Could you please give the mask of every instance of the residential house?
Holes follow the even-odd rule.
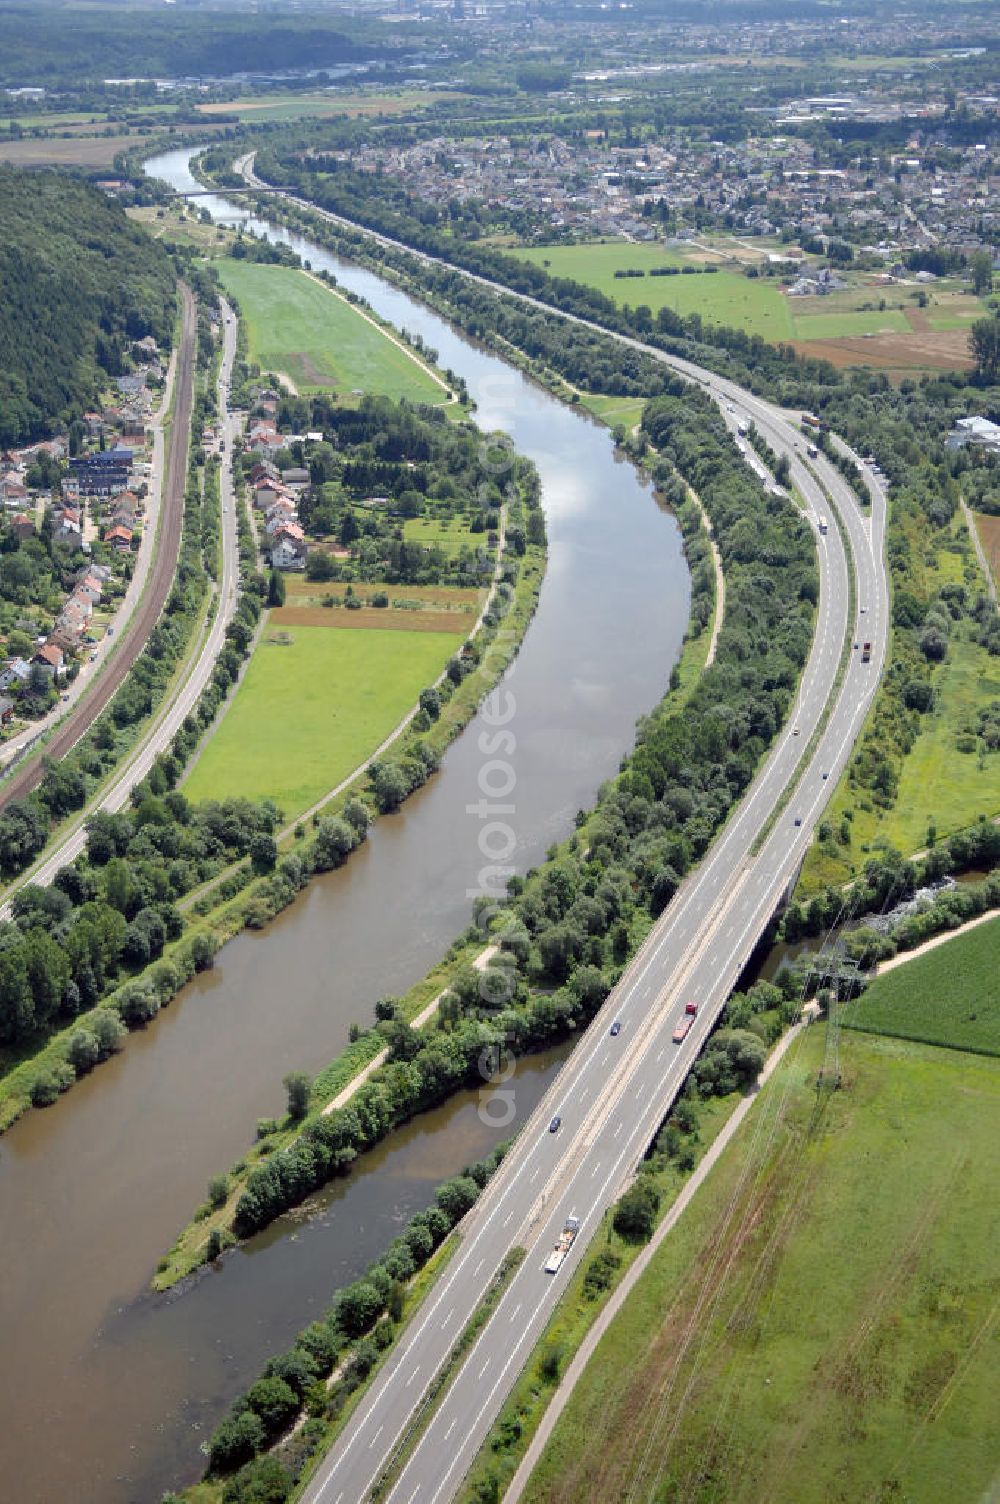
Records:
[[[270,460],[263,457],[258,457],[250,469],[248,477],[250,484],[254,484],[261,479],[269,479],[276,480],[280,478],[278,469]]]
[[[15,705],[13,700],[5,696],[0,696],[0,724],[8,724],[13,717]]]
[[[129,491],[122,491],[111,499],[109,510],[109,516],[112,523],[128,527],[132,527],[134,523],[139,504],[136,495]]]
[[[92,607],[100,602],[102,595],[101,581],[93,571],[89,571],[78,582],[74,589],[73,595],[88,602]]]
[[[9,661],[0,673],[0,691],[6,690],[12,686],[27,683],[31,675],[31,668],[27,661],[22,658],[16,658]]]
[[[130,527],[116,523],[106,532],[104,540],[107,544],[118,552],[131,552],[132,548],[133,532]]]
[[[294,499],[291,493],[281,482],[270,479],[263,479],[253,485],[253,505],[255,509],[266,511],[271,506],[281,499],[287,500],[294,507]]]
[[[53,516],[53,542],[71,548],[79,547],[82,542],[82,528],[80,509],[68,506],[56,507]]]
[[[35,532],[34,520],[25,513],[21,512],[14,515],[11,521],[11,530],[16,537],[23,541],[33,536]]]
[[[304,569],[307,555],[307,549],[304,541],[298,541],[284,530],[272,548],[270,557],[272,567],[279,570],[297,570]]]
[[[306,467],[291,467],[281,471],[281,479],[283,483],[291,487],[304,487],[309,485],[311,480],[311,473]]]
[[[0,500],[7,509],[22,512],[29,499],[29,493],[27,487],[15,472],[11,471],[0,475]]]
[[[49,675],[58,678],[63,674],[64,656],[62,649],[50,642],[46,642],[37,651],[32,659],[32,663],[39,666]]]

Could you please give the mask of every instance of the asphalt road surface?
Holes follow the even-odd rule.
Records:
[[[696,871],[686,880],[534,1114],[463,1228],[461,1245],[302,1496],[306,1504],[362,1504],[389,1464],[407,1457],[386,1497],[393,1504],[440,1504],[454,1495],[605,1211],[627,1184],[713,1028],[730,991],[794,876],[868,712],[884,662],[888,625],[888,589],[884,562],[885,496],[878,477],[863,467],[873,504],[867,517],[840,472],[822,456],[809,461],[797,417],[708,371],[635,340],[623,340],[697,382],[717,400],[731,427],[749,418],[779,456],[788,455],[793,482],[815,530],[822,585],[814,641],[790,718],[753,784]],[[418,1440],[412,1432],[427,1390],[510,1248],[524,1246],[527,1255]],[[569,1216],[580,1219],[580,1231],[558,1274],[547,1274],[543,1266]],[[673,1030],[690,1002],[698,1008],[692,1027],[681,1045],[672,1041]],[[856,611],[852,617],[845,536],[856,575]],[[860,643],[872,642],[871,662],[863,664]],[[552,313],[552,307],[522,295],[519,299]],[[751,451],[746,461],[761,474],[763,467]],[[547,1124],[558,1114],[562,1127],[550,1134]],[[517,297],[501,284],[485,283],[501,293]],[[252,158],[241,163],[252,182]],[[597,324],[563,315],[606,334]],[[339,218],[294,200],[336,222]]]
[[[165,750],[194,706],[211,675],[237,601],[239,566],[236,508],[231,475],[232,445],[240,430],[240,421],[228,408],[228,389],[236,348],[238,322],[228,304],[223,303],[223,351],[218,384],[220,431],[226,446],[221,465],[221,529],[222,565],[214,611],[195,663],[171,699],[159,712],[151,727],[126,760],[103,798],[78,822],[36,868],[27,873],[21,881],[41,885],[49,883],[60,868],[70,862],[84,849],[86,842],[85,818],[96,809],[114,813],[125,806],[133,788],[147,775],[159,753]],[[187,464],[187,448],[191,410],[189,381],[187,414],[181,411],[179,397],[171,436],[170,481],[171,494],[177,488],[177,505],[166,512],[164,520],[177,515],[178,542],[173,551],[169,574],[154,616],[148,621],[142,641],[127,661],[123,673],[134,662],[168,595],[176,567]],[[119,679],[104,698],[106,704]]]

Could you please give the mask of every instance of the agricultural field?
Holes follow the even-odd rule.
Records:
[[[301,814],[363,762],[399,722],[465,638],[463,631],[338,630],[336,625],[280,627],[272,612],[237,692],[182,788],[191,801],[223,797],[272,798],[289,819]],[[334,610],[323,614],[345,620],[358,613]]]
[[[877,277],[847,273],[848,287],[825,296],[789,297],[775,278],[744,276],[746,266],[758,265],[770,254],[802,255],[793,248],[716,236],[688,243],[682,248],[611,241],[533,247],[516,251],[520,257],[546,269],[551,275],[569,277],[600,290],[620,304],[646,304],[654,313],[666,306],[683,315],[697,313],[707,322],[733,326],[775,342],[790,342],[803,353],[831,360],[836,366],[866,365],[896,373],[970,367],[966,336],[969,325],[984,312],[984,305],[959,282],[947,281],[921,288],[915,285],[882,283]],[[692,268],[701,274],[650,276],[654,267]],[[615,271],[643,271],[643,277],[616,278]],[[719,270],[706,276],[699,270],[713,264]],[[927,308],[917,306],[920,294],[927,298]]]
[[[392,115],[431,108],[440,100],[452,100],[463,97],[455,92],[410,89],[397,92],[340,92],[330,90],[312,93],[270,93],[228,101],[217,101],[198,105],[198,112],[206,117],[235,115],[245,122],[278,122],[346,115],[352,117]]]
[[[841,1021],[848,1028],[1000,1057],[1000,918],[994,918],[952,938],[919,956],[895,965],[876,978],[859,998],[844,1007]]]
[[[133,135],[112,135],[61,137],[28,137],[12,140],[4,140],[0,147],[0,160],[18,167],[57,166],[64,167],[111,168],[116,156],[127,149],[135,149],[137,138]]]
[[[824,1030],[814,1026],[796,1042],[679,1224],[660,1247],[581,1378],[522,1497],[532,1504],[571,1504],[622,1498],[815,1504],[836,1500],[906,1500],[913,1504],[989,1498],[1000,1461],[994,1418],[1000,1405],[996,1290],[1000,1281],[1000,1214],[994,1188],[995,1146],[1000,1129],[1000,1063],[988,1058],[853,1032],[841,1035],[842,1089],[818,1094],[815,1081],[824,1056]]]
[[[293,268],[227,259],[216,264],[224,289],[238,300],[247,328],[250,358],[264,369],[285,375],[296,391],[334,390],[341,396],[361,391],[439,405],[449,399],[446,388],[419,359],[352,305],[304,272]]]

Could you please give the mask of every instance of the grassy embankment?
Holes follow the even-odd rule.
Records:
[[[438,405],[448,401],[448,391],[424,363],[371,318],[300,269],[225,258],[214,263],[226,292],[236,297],[248,330],[249,358],[265,370],[284,374],[299,392],[335,391],[341,400],[361,391]]]
[[[1000,665],[977,641],[974,622],[956,623],[945,660],[933,670],[934,705],[921,719],[919,732],[900,767],[898,793],[890,809],[879,806],[852,782],[850,763],[836,789],[824,821],[831,834],[813,841],[800,878],[800,892],[807,895],[824,886],[849,880],[871,853],[892,848],[908,854],[926,847],[931,825],[940,839],[975,822],[980,816],[1000,814],[1000,752],[987,750],[976,732],[979,711],[1000,698]],[[906,524],[911,533],[912,587],[926,600],[948,583],[964,583],[972,596],[984,585],[963,520],[957,516],[950,528],[946,545],[926,554],[927,540],[913,519]],[[844,846],[834,837],[846,815],[850,824],[850,845]],[[871,716],[880,714],[877,699]]]
[[[824,1051],[824,1031],[815,1028],[787,1058],[676,1230],[666,1240],[605,1337],[567,1406],[523,1497],[535,1503],[621,1497],[629,1484],[643,1496],[826,1504],[827,1499],[911,1499],[917,1504],[983,1497],[999,1462],[994,1417],[1000,1398],[1000,1366],[996,1361],[1000,1235],[992,1186],[993,1149],[1000,1126],[1000,1067],[979,1056],[851,1033],[842,1036],[843,1090],[818,1098],[814,1082]],[[933,999],[937,988],[920,957],[905,968],[911,995]]]

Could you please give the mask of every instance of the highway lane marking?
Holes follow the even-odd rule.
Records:
[[[479,1379],[481,1380],[489,1366],[490,1366],[491,1358],[488,1357],[484,1363],[479,1373]]]
[[[370,1449],[374,1447],[384,1427],[381,1423],[373,1436],[368,1448]]]
[[[413,1501],[417,1496],[420,1491],[421,1485],[418,1483],[411,1494],[406,1504],[413,1504]]]
[[[502,1225],[505,1227],[509,1224],[514,1214],[514,1210],[513,1207],[504,1220]]]
[[[458,1417],[452,1418],[452,1420],[445,1435],[444,1439],[446,1442],[457,1424]]]
[[[441,1323],[441,1329],[443,1330],[455,1316],[454,1308],[450,1308]]]
[[[511,1315],[510,1320],[512,1321],[516,1318],[522,1307],[523,1303],[519,1302],[517,1306]]]
[[[406,1382],[407,1389],[414,1381],[420,1371],[420,1365],[417,1365],[412,1371]]]
[[[529,1178],[529,1183],[533,1183],[536,1178],[541,1171],[542,1165],[537,1165],[533,1171]]]
[[[617,1138],[621,1130],[624,1122],[620,1120],[615,1130],[613,1137]]]

